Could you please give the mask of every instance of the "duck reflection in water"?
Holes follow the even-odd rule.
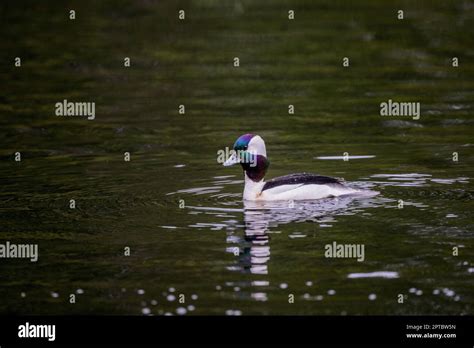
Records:
[[[355,210],[372,206],[374,202],[369,199],[360,199],[356,196],[344,196],[344,197],[307,201],[277,201],[273,202],[255,201],[244,201],[244,238],[233,235],[228,239],[228,243],[232,245],[227,248],[228,252],[232,253],[238,257],[238,266],[230,269],[256,274],[268,274],[268,263],[271,254],[270,247],[270,236],[277,226],[290,223],[307,222],[312,222],[322,224],[329,222],[334,222],[333,216],[353,214]]]

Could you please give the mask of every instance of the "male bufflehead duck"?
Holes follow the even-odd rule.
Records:
[[[269,162],[267,158],[265,143],[260,136],[252,134],[245,134],[240,137],[236,141],[233,148],[235,152],[225,161],[224,166],[229,166],[240,163],[244,171],[245,180],[245,184],[243,196],[243,200],[256,201],[299,200],[310,200],[354,194],[362,191],[355,189],[345,186],[339,179],[307,173],[297,173],[275,178],[269,181],[265,182],[264,177],[269,166]]]

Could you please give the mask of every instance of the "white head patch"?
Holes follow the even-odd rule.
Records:
[[[247,151],[254,154],[259,155],[263,155],[261,156],[267,157],[265,144],[263,140],[260,136],[256,135],[250,141],[248,145]]]

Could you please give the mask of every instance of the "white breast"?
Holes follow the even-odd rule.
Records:
[[[255,182],[248,177],[246,173],[244,174],[245,178],[245,184],[243,196],[243,199],[252,201],[259,200],[260,195],[264,185],[265,184],[263,180],[259,182]]]

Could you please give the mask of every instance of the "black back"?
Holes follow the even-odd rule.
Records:
[[[284,185],[303,185],[316,184],[320,185],[329,184],[342,185],[341,181],[335,178],[307,173],[295,173],[297,174],[292,174],[275,178],[265,183],[265,184],[262,190],[263,191],[279,186]]]

